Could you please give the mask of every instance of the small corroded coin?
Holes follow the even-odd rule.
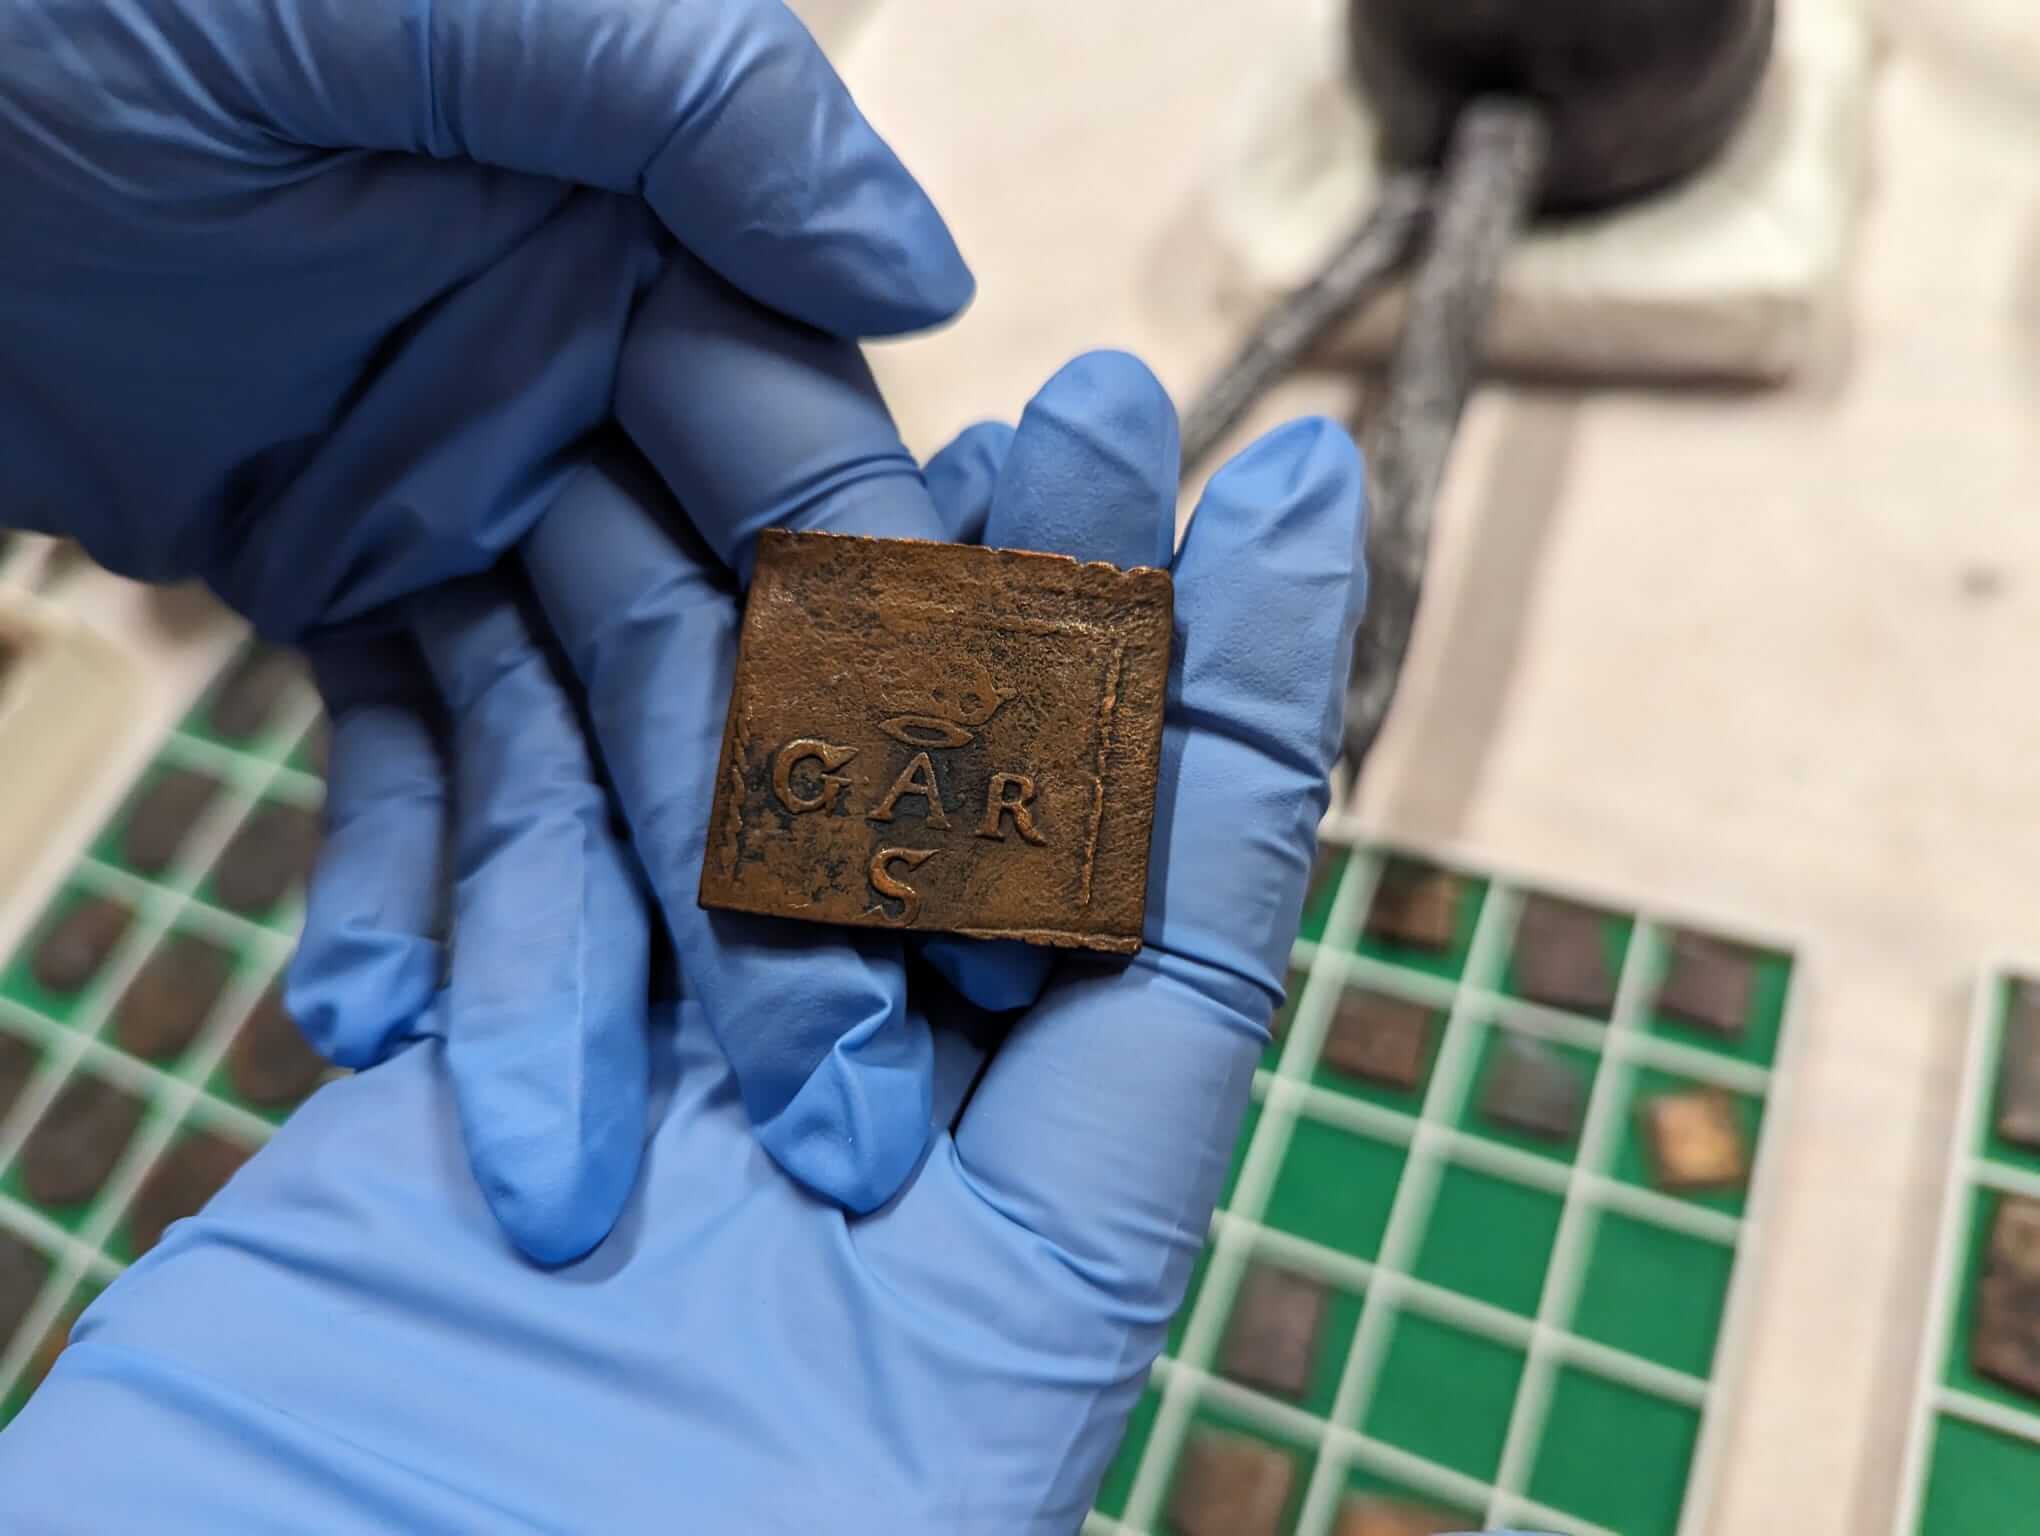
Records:
[[[1378,940],[1434,953],[1449,949],[1458,932],[1461,881],[1445,871],[1398,862],[1387,866],[1376,889],[1365,926],[1367,935]]]
[[[1604,937],[1604,913],[1548,896],[1534,896],[1524,906],[1514,944],[1513,965],[1516,992],[1529,1000],[1560,1008],[1605,1016],[1613,1004],[1615,979],[1608,966]]]
[[[78,901],[41,937],[31,961],[31,973],[38,986],[51,994],[66,995],[81,990],[98,972],[133,920],[133,909],[116,899],[94,896]]]
[[[191,1134],[165,1153],[143,1182],[128,1213],[127,1224],[133,1251],[138,1255],[154,1247],[170,1224],[197,1213],[226,1183],[251,1154],[244,1147],[208,1132]]]
[[[1221,1367],[1225,1375],[1274,1394],[1300,1400],[1309,1392],[1317,1364],[1319,1335],[1330,1297],[1324,1283],[1279,1267],[1257,1261],[1244,1274],[1227,1329]]]
[[[1748,1151],[1733,1097],[1717,1089],[1697,1089],[1657,1095],[1644,1101],[1640,1113],[1657,1183],[1664,1189],[1681,1192],[1736,1188],[1744,1183],[1748,1174]]]
[[[1581,1070],[1561,1052],[1539,1041],[1509,1033],[1500,1043],[1489,1068],[1479,1110],[1485,1119],[1510,1129],[1555,1142],[1569,1141],[1578,1132],[1587,1088]]]
[[[1334,1536],[1446,1536],[1467,1530],[1479,1522],[1409,1501],[1372,1495],[1352,1495],[1342,1504]]]
[[[1296,1460],[1270,1444],[1243,1435],[1200,1429],[1193,1432],[1185,1444],[1169,1507],[1169,1528],[1174,1536],[1276,1536],[1282,1529],[1296,1479]]]
[[[124,1050],[149,1061],[164,1061],[179,1054],[192,1042],[223,991],[231,970],[231,955],[220,946],[195,935],[177,932],[168,934],[130,982],[113,1010],[116,1036]]]
[[[40,1052],[29,1040],[0,1029],[0,1118],[4,1118],[29,1080],[40,1060]]]
[[[1082,563],[1060,556],[933,543],[766,531],[748,597],[700,888],[701,905],[832,923],[954,933],[1134,953],[1141,939],[1172,621],[1171,581],[1166,571]]]
[[[206,723],[219,738],[239,744],[257,736],[272,723],[278,707],[294,681],[302,674],[301,664],[292,653],[257,646],[246,653],[221,682],[207,705]]]
[[[75,1076],[47,1109],[30,1134],[21,1154],[22,1182],[31,1198],[42,1205],[65,1206],[86,1201],[99,1191],[131,1139],[142,1115],[142,1102],[97,1076]]]
[[[1731,1040],[1744,1033],[1751,1008],[1756,976],[1756,959],[1747,949],[1696,935],[1682,934],[1675,937],[1657,1001],[1657,1011],[1670,1018]]]
[[[1977,1372],[2026,1393],[2040,1398],[2040,1200],[2006,1194],[2000,1200],[1978,1289],[1972,1338],[1972,1356]]]
[[[237,1095],[264,1109],[279,1109],[297,1104],[317,1086],[327,1070],[327,1063],[313,1050],[285,1008],[276,989],[272,988],[257,1005],[230,1047],[228,1059],[229,1076]]]
[[[2030,984],[2021,984],[2015,993],[2000,1048],[1996,1119],[1997,1134],[2016,1145],[2040,1150],[2040,1001],[2034,998]]]
[[[0,1351],[4,1351],[39,1295],[51,1271],[48,1259],[24,1239],[5,1229],[0,1229]]]
[[[232,838],[211,875],[212,890],[221,905],[243,915],[257,915],[267,911],[309,875],[320,844],[319,814],[298,806],[270,803],[257,810]]]
[[[173,768],[154,779],[135,800],[122,833],[120,848],[122,860],[135,872],[154,877],[162,874],[170,865],[195,824],[220,790],[220,782],[210,775],[194,770]]]
[[[1333,1072],[1407,1090],[1421,1083],[1429,1058],[1437,1011],[1424,1004],[1359,988],[1348,988],[1340,998],[1322,1048],[1321,1063]]]

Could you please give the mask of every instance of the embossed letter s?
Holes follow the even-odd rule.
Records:
[[[903,910],[896,917],[879,904],[871,909],[887,922],[899,926],[911,925],[920,912],[921,896],[914,888],[890,874],[887,866],[897,861],[911,871],[933,857],[940,850],[887,847],[878,850],[872,857],[868,872],[871,885],[882,895],[901,901]]]

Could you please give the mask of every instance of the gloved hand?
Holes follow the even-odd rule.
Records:
[[[896,1200],[861,1218],[807,1194],[766,1157],[705,1016],[729,973],[682,968],[684,999],[653,1034],[652,1142],[622,1220],[599,1249],[566,1267],[539,1269],[506,1247],[462,1166],[447,1012],[429,1012],[418,1044],[318,1093],[198,1219],[182,1224],[90,1308],[46,1385],[0,1442],[0,1529],[43,1533],[289,1531],[1071,1532],[1091,1497],[1200,1247],[1284,972],[1338,735],[1340,689],[1359,611],[1361,469],[1343,432],[1305,421],[1267,437],[1214,477],[1174,562],[1177,614],[1144,950],[1128,963],[1062,954],[956,1114],[973,1069],[967,1004],[921,969],[910,1002],[939,1025],[933,1145]],[[595,716],[640,697],[693,752],[667,762],[675,805],[705,805],[734,648],[735,610],[722,568],[668,524],[656,484],[615,460],[577,479],[527,551],[540,597],[588,681]],[[1109,354],[1067,368],[1031,405],[1018,430],[974,429],[928,469],[949,534],[1127,562],[1167,548],[1175,498],[1174,418],[1164,395],[1138,365]],[[552,544],[573,538],[633,553],[643,592],[690,616],[688,651],[664,651],[635,694],[604,667],[627,665],[636,622],[618,563],[551,562]],[[755,1022],[806,1009],[823,932],[802,927],[768,963],[782,982]],[[366,982],[334,1007],[385,1008]]]
[[[392,763],[357,743],[335,767],[343,870],[320,880],[299,994],[313,1035],[344,1065],[366,1066],[416,1009],[420,948],[396,941],[438,909],[438,890],[394,883],[431,854],[390,846],[382,873],[362,853],[439,811],[390,812],[390,797],[436,798],[450,770],[460,886],[447,1060],[480,1182],[513,1238],[541,1258],[581,1253],[608,1229],[637,1168],[645,1091],[641,965],[608,919],[635,879],[588,782],[592,752],[532,658],[541,640],[488,585],[408,607],[408,631],[385,646],[330,639],[334,626],[392,618],[392,604],[492,566],[572,484],[614,413],[729,548],[760,513],[926,534],[935,522],[915,468],[865,389],[855,458],[832,458],[828,425],[781,414],[800,400],[755,396],[741,337],[762,304],[838,338],[913,329],[949,316],[969,298],[971,280],[938,216],[777,0],[0,0],[0,520],[75,536],[106,566],[148,580],[201,577],[273,639],[309,639],[338,714],[383,718]],[[397,1015],[341,1017],[330,1005],[331,976],[357,965],[406,1003]],[[904,1174],[901,1162],[831,1180],[790,1157],[788,1166],[834,1198],[863,1206]],[[785,473],[786,505],[723,510],[715,492]],[[603,750],[656,764],[671,745],[621,718]],[[445,722],[423,662],[451,703],[451,763],[428,736]],[[659,802],[629,806],[640,829],[670,802],[661,783],[634,782]],[[839,385],[855,353],[830,345],[821,350]],[[694,891],[659,881],[661,899],[692,907]],[[618,558],[584,538],[576,562]]]

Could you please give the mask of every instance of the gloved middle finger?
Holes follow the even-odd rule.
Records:
[[[716,558],[748,582],[757,535],[774,526],[932,540],[948,536],[916,462],[905,448],[858,348],[753,303],[681,251],[634,313],[616,374],[616,417],[660,475]]]

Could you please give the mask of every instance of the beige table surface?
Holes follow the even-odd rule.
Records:
[[[1803,1536],[1889,1530],[1971,978],[1988,958],[2040,948],[2040,110],[1963,71],[1958,50],[1919,45],[1901,25],[1877,88],[1870,194],[1841,327],[1817,369],[1787,392],[1755,395],[1486,391],[1471,411],[1447,491],[1419,636],[1398,712],[1363,785],[1359,812],[1377,830],[1651,901],[1741,918],[1796,934],[1803,947],[1802,1073],[1757,1279],[1751,1348],[1712,1529]],[[884,349],[879,367],[912,446],[930,452],[970,419],[1016,415],[1032,387],[1075,351],[1099,344],[1135,349],[1183,400],[1227,346],[1226,330],[1199,300],[1186,223],[1208,143],[1258,35],[1296,1],[958,6],[935,0],[887,0],[854,19],[840,3],[818,22],[868,111],[935,193],[980,275],[979,303],[948,333]],[[1344,404],[1346,386],[1323,379],[1292,387],[1263,418]]]

